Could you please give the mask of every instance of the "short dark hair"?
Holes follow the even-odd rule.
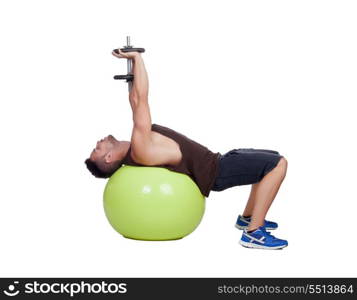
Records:
[[[117,170],[122,166],[122,161],[116,161],[109,165],[99,167],[96,162],[93,161],[89,158],[88,157],[85,161],[85,163],[88,169],[92,174],[93,175],[98,178],[109,178]]]

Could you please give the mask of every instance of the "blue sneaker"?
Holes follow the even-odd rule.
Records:
[[[241,240],[238,242],[243,246],[249,248],[261,249],[265,249],[272,250],[281,249],[287,246],[288,246],[288,242],[285,240],[279,239],[273,236],[270,232],[266,231],[264,227],[260,227],[254,231],[250,233],[247,232],[247,230],[244,230]]]
[[[248,227],[251,220],[251,217],[247,218],[240,215],[239,215],[235,225],[235,227],[241,230],[243,230],[247,228]],[[266,230],[274,230],[278,228],[278,223],[266,220],[265,219],[263,227],[264,226]]]

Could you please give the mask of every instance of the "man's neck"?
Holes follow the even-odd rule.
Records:
[[[121,148],[118,154],[119,158],[119,159],[123,159],[127,154],[131,144],[129,141],[121,141],[120,144],[120,148]]]

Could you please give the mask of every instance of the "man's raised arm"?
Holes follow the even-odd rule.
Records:
[[[151,118],[149,106],[148,101],[148,77],[143,60],[140,53],[136,53],[132,60],[133,60],[133,72],[134,78],[132,88],[129,94],[129,100],[131,104],[133,115],[134,128],[140,130],[143,134],[151,132]]]
[[[133,128],[131,140],[132,151],[137,160],[146,161],[147,158],[152,147],[151,134],[151,118],[148,100],[148,77],[143,60],[140,53],[136,52],[132,52],[124,53],[119,50],[119,54],[113,53],[114,56],[122,58],[132,59],[133,67],[132,69],[134,77],[132,87],[129,95],[129,99],[133,114]]]
[[[136,98],[140,98],[147,101],[148,97],[148,91],[149,87],[148,78],[147,72],[145,67],[144,62],[140,53],[135,53],[135,55],[133,59],[132,58],[133,66],[133,71],[134,79],[131,91],[130,92],[129,97]]]

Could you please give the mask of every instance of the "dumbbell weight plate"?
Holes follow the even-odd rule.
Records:
[[[125,53],[128,52],[137,52],[141,53],[145,52],[145,49],[143,48],[121,48],[120,50]],[[114,49],[113,51],[118,54],[119,54],[119,53],[118,49]]]
[[[133,80],[134,76],[132,74],[128,74],[126,75],[115,75],[113,78],[116,80],[126,80],[128,82]]]

